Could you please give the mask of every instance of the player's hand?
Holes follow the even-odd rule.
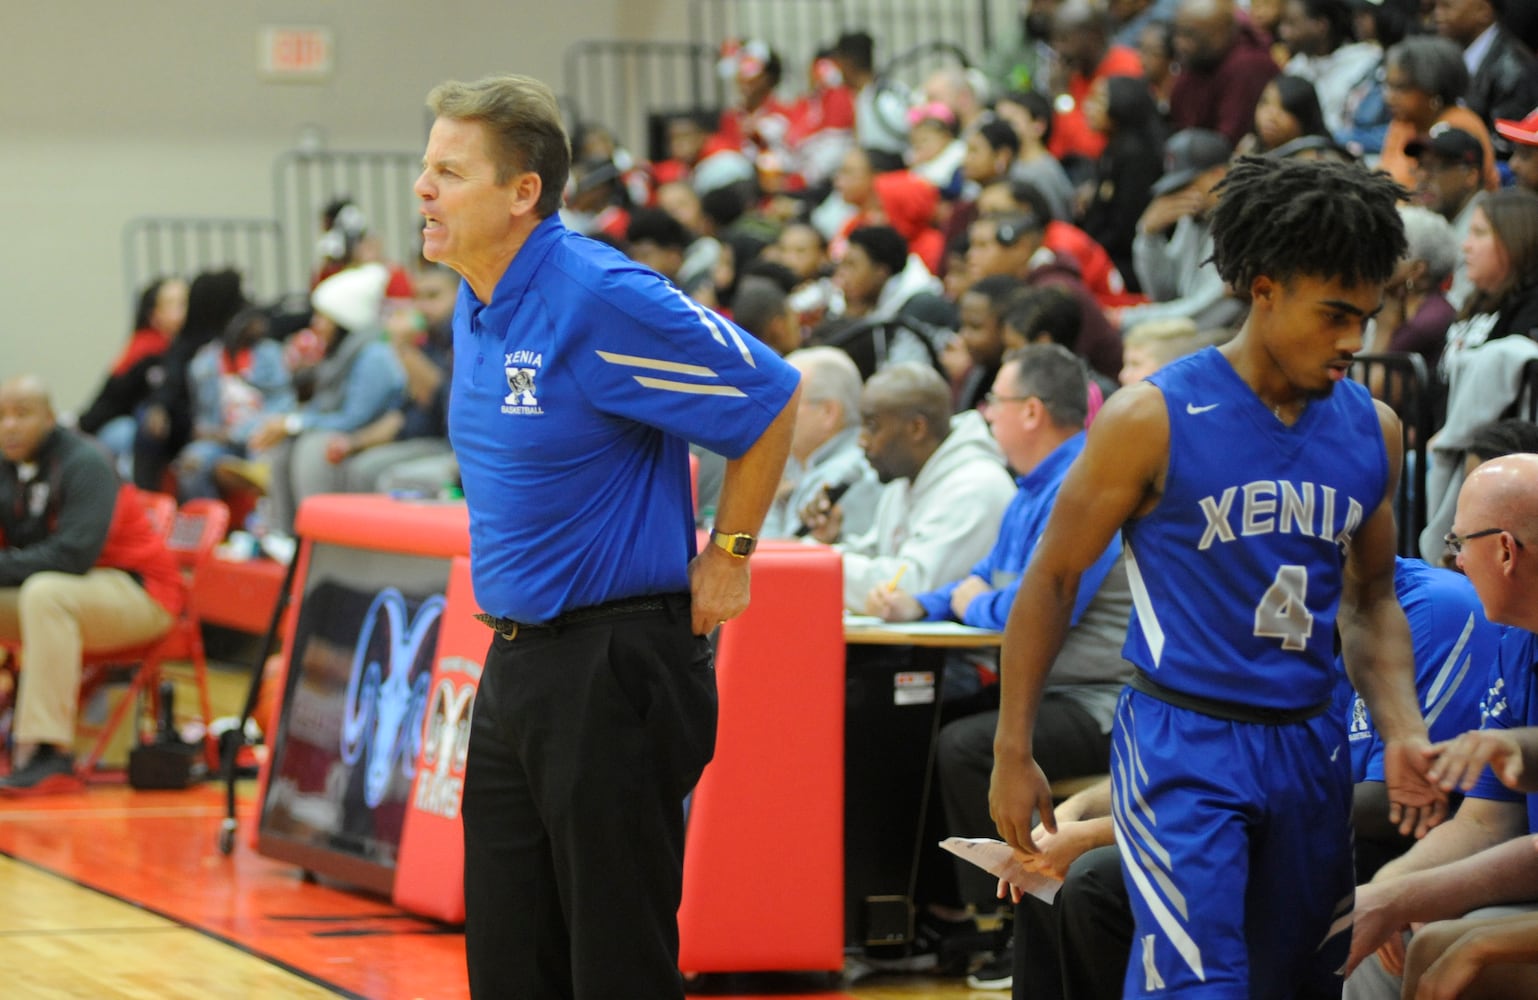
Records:
[[[1002,839],[1017,850],[1037,854],[1039,849],[1033,838],[1033,816],[1039,813],[1041,826],[1047,832],[1056,834],[1058,830],[1047,777],[1031,756],[996,755],[992,772],[989,793],[990,814]]]
[[[1446,950],[1424,971],[1411,994],[1407,989],[1412,985],[1407,980],[1405,996],[1413,996],[1414,1000],[1457,1000],[1485,967],[1478,954],[1476,932],[1460,940]]]
[[[1032,830],[1032,838],[1038,849],[1034,854],[1017,851],[1017,858],[1025,869],[1041,875],[1065,881],[1069,868],[1076,859],[1095,846],[1093,831],[1087,823],[1067,821],[1060,815],[1057,833],[1050,832],[1041,824]]]
[[[1389,801],[1389,822],[1397,825],[1400,835],[1422,837],[1445,818],[1447,811],[1447,793],[1428,774],[1431,764],[1430,743],[1423,737],[1387,740],[1384,750],[1385,785]]]
[[[1446,793],[1458,789],[1466,793],[1472,788],[1486,766],[1490,767],[1496,778],[1508,787],[1521,792],[1538,791],[1538,780],[1524,774],[1524,763],[1520,743],[1507,732],[1502,730],[1480,730],[1466,732],[1451,740],[1436,744],[1427,751],[1432,760],[1428,776]]]
[[[1349,976],[1366,957],[1378,951],[1390,940],[1398,941],[1406,922],[1395,912],[1393,891],[1391,883],[1370,883],[1357,888],[1354,907],[1351,946],[1345,969],[1345,977]]]
[[[838,541],[841,532],[843,512],[840,505],[829,502],[825,487],[807,504],[798,512],[801,522],[809,528],[812,537],[825,544],[831,544]]]
[[[867,594],[865,606],[867,613],[891,622],[914,621],[924,618],[925,610],[913,595],[901,589],[892,590],[885,584],[879,584]]]
[[[706,635],[724,622],[741,614],[748,607],[750,596],[749,559],[734,556],[713,545],[707,545],[690,563],[688,568],[690,584],[693,632],[697,635]]]

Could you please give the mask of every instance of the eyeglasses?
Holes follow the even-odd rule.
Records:
[[[1444,537],[1444,541],[1449,551],[1455,556],[1459,555],[1467,542],[1480,538],[1503,533],[1507,533],[1507,528],[1493,527],[1461,535],[1449,531]],[[1519,549],[1525,548],[1521,540],[1513,536],[1513,541]]]
[[[1007,396],[989,392],[983,398],[982,402],[985,407],[990,407],[1006,403],[1022,402],[1039,397],[1033,395],[1019,396]]]

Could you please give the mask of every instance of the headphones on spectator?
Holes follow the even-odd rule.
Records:
[[[330,229],[322,233],[317,241],[316,251],[319,257],[345,261],[350,255],[352,248],[367,230],[367,217],[357,205],[347,202],[337,210]]]
[[[1031,213],[1021,213],[1000,218],[996,221],[995,240],[1005,248],[1013,247],[1023,236],[1040,231],[1041,227],[1037,219]]]

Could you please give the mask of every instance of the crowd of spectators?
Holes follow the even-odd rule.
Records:
[[[1418,354],[1446,420],[1431,440],[1423,559],[1439,564],[1473,441],[1516,401],[1523,363],[1538,356],[1538,67],[1529,47],[1534,27],[1511,0],[1251,0],[1032,0],[1019,39],[905,89],[880,75],[880,40],[853,30],[814,52],[780,53],[754,38],[727,44],[717,68],[734,86],[728,108],[669,116],[650,158],[620,147],[602,122],[579,127],[561,216],[568,227],[615,246],[788,357],[804,376],[792,454],[764,534],[835,546],[846,555],[846,609],[893,619],[947,619],[999,628],[1051,496],[1105,397],[1183,354],[1223,342],[1243,321],[1246,305],[1214,270],[1209,215],[1234,156],[1331,158],[1386,172],[1403,186],[1407,250],[1362,349]],[[455,276],[383,262],[356,205],[327,205],[314,285],[302,310],[252,309],[233,271],[158,279],[143,290],[130,339],[80,420],[139,486],[202,497],[243,484],[266,494],[265,526],[281,559],[297,503],[315,492],[392,490],[431,495],[457,478],[445,437]],[[1107,661],[1067,662],[1051,681],[1075,738],[1088,743],[1067,770],[1090,775],[1107,767],[1109,692],[1121,684],[1120,638],[1103,632],[1130,604],[1117,546],[1080,596],[1086,645]],[[987,703],[944,741],[945,809],[961,835],[986,836]],[[708,522],[724,458],[698,450],[701,524]],[[958,894],[925,901],[936,920],[990,908],[988,900]],[[999,941],[994,969],[973,969],[978,984],[1008,983],[1009,942]],[[969,698],[992,681],[985,663],[971,664]]]

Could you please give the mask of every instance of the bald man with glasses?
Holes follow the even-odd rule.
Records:
[[[1401,858],[1385,865],[1371,883],[1358,889],[1350,968],[1356,968],[1344,987],[1347,1000],[1425,996],[1493,997],[1538,995],[1538,855],[1532,835],[1538,832],[1538,652],[1538,555],[1530,544],[1538,540],[1538,454],[1514,454],[1484,463],[1471,473],[1460,492],[1452,531],[1444,537],[1448,548],[1473,585],[1489,620],[1505,626],[1482,705],[1482,727],[1434,748],[1438,758],[1429,775],[1447,791],[1462,790],[1467,796],[1453,819],[1434,829]],[[1411,923],[1428,925],[1411,936],[1405,932]]]

